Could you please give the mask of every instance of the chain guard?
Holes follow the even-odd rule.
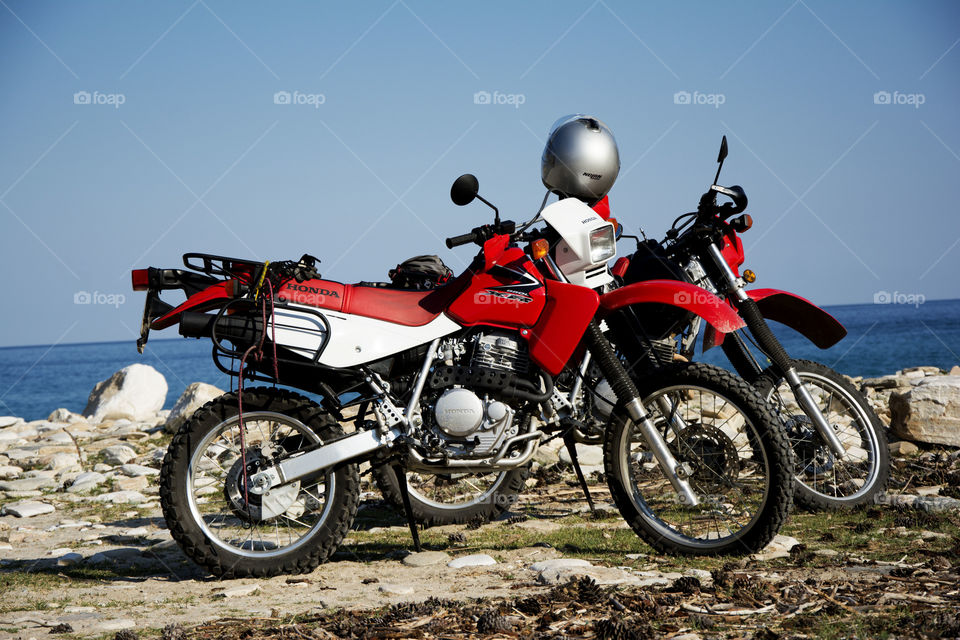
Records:
[[[261,494],[256,494],[248,489],[249,505],[244,506],[244,482],[242,472],[242,459],[238,457],[227,473],[224,484],[224,496],[235,516],[248,523],[258,523],[286,514],[293,518],[298,518],[305,511],[305,504],[303,499],[298,500],[300,492],[300,482],[297,481],[271,489]],[[248,467],[257,468],[264,459],[260,452],[250,451],[247,456]],[[249,477],[256,471],[249,473],[247,480],[249,486]]]

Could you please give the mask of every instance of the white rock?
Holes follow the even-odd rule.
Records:
[[[47,477],[25,477],[24,479],[5,481],[0,482],[0,491],[30,491],[42,489],[49,489],[57,487],[59,483],[55,479]]]
[[[24,422],[22,418],[17,417],[13,416],[2,416],[0,419],[0,429],[5,429],[5,428],[20,424]]]
[[[589,561],[581,559],[571,558],[556,558],[536,562],[528,568],[536,572],[541,572],[548,569],[578,567],[587,567],[594,566]]]
[[[142,502],[147,499],[144,495],[136,491],[117,491],[94,496],[91,500],[95,502],[106,502],[116,504],[133,504]]]
[[[909,440],[960,447],[960,376],[930,376],[911,380],[912,385],[901,393],[892,393],[890,397],[891,429],[896,435]]]
[[[132,619],[122,619],[109,620],[98,623],[96,627],[98,631],[118,631],[133,628],[137,626],[136,622]]]
[[[120,468],[120,472],[128,476],[134,477],[145,476],[159,475],[159,470],[154,468],[135,464],[123,464]]]
[[[0,466],[0,478],[4,479],[15,478],[19,477],[23,473],[23,469],[21,467],[8,465]]]
[[[602,447],[598,446],[579,445],[577,445],[578,460],[581,466],[601,466],[604,464]],[[567,448],[565,447],[558,451],[558,456],[561,461],[568,464],[572,464]]]
[[[908,441],[897,441],[889,444],[889,449],[891,454],[897,456],[904,456],[915,455],[919,453],[919,449],[916,444]]]
[[[450,556],[446,553],[442,551],[424,551],[417,553],[411,553],[403,558],[402,563],[407,566],[418,567],[428,566],[445,563],[450,560]]]
[[[63,470],[80,467],[80,459],[76,454],[64,453],[58,453],[51,456],[47,468],[51,470]]]
[[[50,513],[55,512],[55,507],[50,504],[38,502],[27,502],[8,504],[3,507],[3,513],[23,518],[27,518]]]
[[[390,583],[384,583],[379,585],[378,590],[382,593],[390,595],[409,595],[415,592],[413,586]]]
[[[57,561],[57,565],[62,567],[71,566],[80,562],[83,560],[82,554],[74,552],[69,552],[59,557]]]
[[[168,389],[165,377],[149,365],[132,364],[115,373],[108,379],[97,384],[89,396],[88,403],[83,415],[92,422],[100,422],[106,419],[115,419],[126,418],[136,421],[148,420],[163,407]]]
[[[254,594],[260,590],[260,585],[255,583],[253,584],[240,585],[226,589],[223,591],[215,594],[215,597],[226,598],[242,597]]]
[[[167,432],[175,433],[185,421],[189,419],[196,410],[208,402],[224,394],[224,391],[210,384],[196,382],[187,386],[171,410],[164,427]]]
[[[492,557],[487,554],[474,554],[456,558],[446,564],[451,568],[461,568],[496,565],[497,561]]]
[[[761,552],[753,554],[751,558],[757,561],[768,561],[773,559],[789,557],[791,549],[800,543],[796,538],[777,534],[774,538]]]
[[[62,423],[70,423],[79,421],[83,419],[80,415],[64,408],[59,408],[55,410],[48,416],[47,420],[51,422]]]
[[[137,454],[134,449],[126,445],[115,445],[103,449],[101,453],[105,464],[116,466],[117,465],[123,465],[136,458]]]

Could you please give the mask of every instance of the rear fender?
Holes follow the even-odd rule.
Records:
[[[150,328],[154,330],[164,329],[179,322],[180,316],[184,311],[202,312],[221,307],[232,298],[230,287],[232,281],[220,281],[192,295],[184,302],[150,323]]]
[[[679,308],[689,311],[704,319],[710,326],[723,333],[727,333],[743,328],[745,324],[738,314],[727,305],[723,300],[706,290],[691,284],[675,280],[648,280],[630,284],[600,296],[600,304],[607,313],[630,305],[648,303],[662,304]]]
[[[843,325],[830,314],[805,298],[789,292],[773,289],[754,289],[746,292],[751,299],[755,300],[760,311],[765,319],[781,323],[799,332],[820,349],[826,349],[834,345],[846,336],[847,332]],[[723,343],[724,333],[707,326],[704,336],[703,351]]]

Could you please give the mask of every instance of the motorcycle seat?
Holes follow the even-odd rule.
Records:
[[[442,309],[422,304],[425,298],[429,297],[435,291],[400,290],[366,285],[346,285],[341,311],[348,313],[373,318],[407,326],[423,326],[437,317]]]
[[[348,285],[333,281],[314,279],[286,283],[277,293],[278,301],[304,304],[319,308],[372,318],[411,327],[423,326],[435,319],[465,287],[469,280],[469,272],[466,277],[453,280],[433,290],[414,290],[387,288],[374,283],[363,283]]]

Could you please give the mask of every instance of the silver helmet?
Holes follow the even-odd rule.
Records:
[[[550,131],[542,157],[542,181],[547,188],[563,197],[575,197],[591,205],[607,194],[617,178],[620,167],[618,148],[612,132],[604,123],[591,116],[579,114],[562,117],[556,121]]]

